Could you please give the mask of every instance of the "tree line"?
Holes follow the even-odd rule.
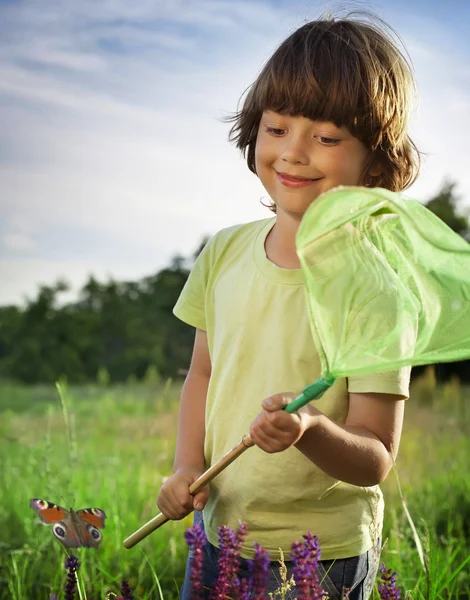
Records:
[[[108,373],[111,381],[120,382],[133,378],[142,379],[150,372],[159,374],[163,377],[176,377],[189,367],[194,333],[192,328],[175,318],[172,310],[190,272],[190,266],[185,266],[197,257],[207,240],[203,240],[201,245],[188,261],[176,256],[170,265],[155,274],[137,281],[120,282],[111,280],[102,284],[91,275],[74,302],[61,306],[57,298],[69,288],[67,282],[60,280],[50,286],[40,286],[35,298],[27,300],[24,306],[0,306],[0,378],[26,383],[51,382],[65,376],[69,382],[83,383],[95,380],[100,370]],[[459,234],[470,241],[470,225],[468,216],[459,211],[459,200],[454,182],[445,182],[440,191],[425,205]],[[441,379],[455,373],[463,380],[470,381],[470,360],[450,365],[439,365],[437,372]]]

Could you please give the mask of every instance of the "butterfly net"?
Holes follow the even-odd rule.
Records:
[[[394,370],[404,366],[463,360],[470,357],[470,244],[453,231],[431,212],[418,202],[381,188],[340,187],[326,193],[313,202],[303,217],[296,239],[296,244],[305,282],[312,334],[321,360],[323,378],[330,379],[364,373]]]

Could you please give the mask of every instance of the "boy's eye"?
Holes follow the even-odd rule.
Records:
[[[317,136],[317,138],[321,144],[328,146],[332,146],[338,144],[341,140],[336,138],[331,138],[323,136]]]
[[[337,145],[341,140],[337,138],[332,138],[324,136],[315,136],[318,141],[323,145],[328,146],[332,146]],[[266,126],[266,132],[273,135],[273,136],[278,137],[282,136],[285,132],[285,130],[281,128],[277,128]]]
[[[283,134],[284,132],[284,130],[279,128],[266,127],[266,131],[269,133],[273,134],[275,136],[279,136]]]

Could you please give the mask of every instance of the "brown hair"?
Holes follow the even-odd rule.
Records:
[[[283,114],[306,117],[312,120],[329,121],[339,127],[344,126],[370,150],[371,154],[360,184],[372,187],[383,187],[393,191],[400,191],[410,186],[418,175],[420,163],[419,151],[407,133],[411,96],[415,88],[412,67],[393,39],[385,30],[394,31],[379,18],[366,13],[368,20],[351,18],[354,12],[340,19],[326,17],[306,23],[289,36],[276,50],[251,86],[240,111],[223,120],[234,123],[228,137],[245,156],[249,169],[256,174],[255,161],[255,148],[259,123],[263,112],[268,109]],[[374,177],[367,173],[372,163],[380,165],[384,172]]]

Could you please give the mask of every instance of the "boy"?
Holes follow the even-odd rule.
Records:
[[[235,529],[239,520],[248,525],[249,536],[242,549],[243,559],[252,557],[254,540],[278,559],[280,547],[288,557],[291,544],[309,530],[319,537],[322,554],[318,575],[330,598],[340,598],[343,588],[350,589],[350,600],[368,598],[377,572],[384,503],[379,485],[388,474],[398,449],[409,382],[409,369],[340,380],[319,400],[290,415],[281,409],[303,388],[320,376],[320,361],[311,337],[301,271],[294,241],[303,213],[320,194],[339,185],[381,186],[398,192],[412,183],[418,172],[418,154],[407,133],[410,88],[414,82],[408,64],[392,40],[377,25],[347,17],[340,20],[322,19],[305,24],[286,39],[274,53],[252,86],[239,113],[234,116],[231,137],[247,157],[248,167],[258,176],[272,200],[273,218],[228,228],[215,235],[198,258],[173,312],[197,330],[190,369],[182,391],[174,474],[162,487],[157,502],[161,511],[171,519],[181,519],[193,509],[204,512],[195,516],[205,527],[209,542],[205,550],[204,580],[208,590],[217,575],[217,527],[225,523]],[[210,487],[192,497],[187,490],[192,482],[249,432],[257,447],[245,453],[211,483]],[[189,598],[190,556],[181,598]],[[280,587],[274,562],[268,592]]]

